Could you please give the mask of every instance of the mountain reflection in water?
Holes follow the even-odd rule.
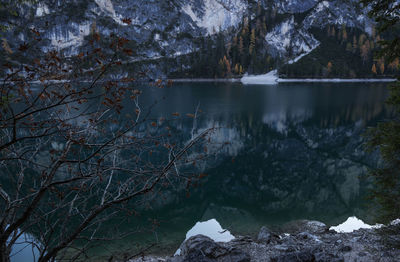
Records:
[[[199,168],[208,175],[199,186],[190,190],[190,197],[182,190],[177,189],[166,192],[163,199],[153,202],[151,210],[142,212],[142,218],[156,218],[162,223],[149,241],[159,241],[177,248],[185,237],[185,233],[198,221],[206,221],[214,218],[234,234],[251,234],[257,232],[262,225],[279,225],[296,219],[310,219],[319,220],[331,225],[340,223],[354,215],[368,222],[372,218],[368,215],[365,197],[369,182],[363,178],[369,168],[378,165],[378,154],[366,154],[363,149],[363,133],[366,127],[373,125],[389,116],[391,112],[384,102],[387,96],[386,84],[357,84],[281,84],[277,86],[245,86],[235,83],[178,83],[170,88],[161,89],[143,86],[144,93],[141,101],[145,104],[164,96],[166,100],[160,100],[152,113],[154,117],[171,118],[172,113],[178,112],[182,115],[194,112],[199,104],[203,112],[196,123],[200,130],[214,126],[221,127],[214,135],[214,140],[221,142],[228,141],[229,145],[218,153],[206,165]],[[175,123],[177,130],[189,136],[193,126],[192,119],[184,119]],[[143,241],[143,236],[131,239]]]
[[[367,211],[365,193],[370,184],[363,176],[367,173],[368,168],[376,166],[379,162],[378,154],[366,154],[363,149],[363,133],[366,127],[374,125],[391,114],[384,102],[387,96],[386,84],[325,84],[280,84],[276,86],[243,86],[238,83],[178,83],[169,88],[141,87],[143,94],[139,101],[144,105],[158,101],[151,114],[153,119],[170,118],[176,111],[182,116],[195,112],[197,105],[202,111],[195,124],[199,132],[209,127],[219,127],[213,135],[213,142],[230,142],[222,150],[210,145],[209,152],[211,156],[206,163],[200,163],[193,172],[207,174],[198,186],[190,189],[190,197],[183,186],[172,187],[151,202],[149,207],[140,211],[140,216],[131,218],[123,223],[117,218],[107,223],[110,227],[115,226],[122,232],[150,224],[148,219],[157,219],[161,225],[151,233],[135,234],[123,240],[99,245],[93,252],[106,258],[110,251],[132,251],[137,243],[143,244],[156,242],[160,243],[160,248],[153,252],[174,253],[184,239],[187,231],[198,221],[216,220],[234,235],[243,234],[254,234],[263,225],[273,226],[299,219],[319,220],[329,225],[336,225],[355,215],[368,223],[370,218]],[[190,138],[193,127],[193,119],[188,116],[170,123],[184,142]],[[122,115],[132,114],[133,108],[127,104]]]

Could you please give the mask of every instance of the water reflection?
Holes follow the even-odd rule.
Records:
[[[262,225],[280,224],[297,219],[321,220],[329,225],[337,224],[354,215],[368,222],[364,198],[364,193],[369,184],[367,180],[361,178],[369,168],[378,165],[377,154],[367,155],[363,150],[363,139],[361,135],[367,126],[373,125],[391,113],[384,103],[387,93],[384,85],[374,84],[283,84],[277,86],[245,86],[229,83],[184,83],[168,88],[142,87],[144,93],[140,100],[144,106],[158,100],[157,106],[153,108],[151,118],[173,118],[172,114],[177,112],[182,116],[195,111],[198,104],[202,112],[196,122],[197,132],[212,127],[219,127],[213,135],[213,141],[216,145],[229,142],[222,150],[217,146],[210,145],[207,152],[211,155],[206,164],[196,166],[196,171],[208,174],[198,187],[192,188],[189,197],[183,187],[173,187],[152,201],[146,209],[141,210],[141,216],[132,218],[122,223],[118,218],[110,222],[110,228],[116,226],[121,233],[148,224],[149,218],[157,218],[161,223],[159,228],[151,234],[138,234],[127,239],[98,246],[94,253],[106,257],[109,251],[122,250],[132,250],[136,243],[161,242],[160,252],[176,250],[185,237],[186,232],[198,221],[206,221],[214,218],[233,234],[251,234],[259,230]],[[183,117],[169,123],[185,142],[191,137],[194,123],[191,117]],[[134,115],[134,110],[128,103],[121,115]],[[53,147],[63,146],[54,142]]]
[[[208,175],[199,187],[192,189],[189,199],[184,191],[176,190],[167,193],[164,201],[158,204],[153,210],[144,212],[144,217],[157,217],[161,222],[161,226],[157,232],[157,240],[176,247],[184,239],[185,233],[194,222],[216,218],[222,226],[234,233],[253,233],[264,224],[280,224],[297,219],[313,219],[322,221],[330,225],[340,223],[350,216],[354,215],[368,221],[369,217],[365,205],[364,194],[369,184],[367,180],[361,178],[367,171],[368,167],[376,166],[378,162],[377,154],[367,155],[363,150],[363,141],[362,134],[367,126],[373,125],[391,113],[384,103],[387,93],[384,84],[283,84],[276,87],[250,86],[244,87],[240,84],[210,83],[186,83],[163,89],[144,87],[144,96],[141,100],[144,104],[164,96],[153,112],[153,116],[170,118],[172,113],[178,112],[182,115],[193,113],[199,104],[203,111],[196,124],[200,130],[214,126],[221,127],[214,135],[214,140],[220,142],[228,141],[229,145],[221,151],[202,168]],[[188,138],[193,126],[192,119],[184,119],[175,122],[176,129]]]

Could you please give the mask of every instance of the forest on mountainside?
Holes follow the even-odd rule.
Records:
[[[252,19],[244,17],[238,29],[233,32],[219,32],[214,37],[208,36],[195,39],[199,44],[200,48],[195,52],[181,57],[176,60],[164,58],[161,62],[167,66],[171,63],[180,69],[168,75],[173,78],[233,78],[242,77],[245,73],[252,74],[263,74],[277,68],[281,78],[381,78],[394,77],[400,74],[399,65],[399,58],[389,64],[382,58],[376,58],[375,53],[379,51],[381,41],[391,38],[400,32],[400,28],[383,34],[378,34],[373,26],[369,34],[357,28],[349,27],[344,24],[340,25],[329,25],[324,28],[313,27],[310,31],[315,38],[321,43],[307,55],[292,64],[288,61],[295,59],[291,41],[284,55],[274,54],[268,48],[268,42],[266,43],[266,35],[272,28],[291,16],[287,14],[280,14],[272,9],[263,9],[259,7],[257,11],[257,16]],[[294,19],[299,21],[304,14],[295,14]]]

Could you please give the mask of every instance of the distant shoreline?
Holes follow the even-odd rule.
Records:
[[[394,82],[398,80],[394,78],[382,78],[384,79],[378,78],[368,78],[362,79],[364,78],[346,79],[337,78],[319,79],[315,79],[311,78],[305,79],[294,79],[286,78],[284,79],[280,78],[276,81],[279,83],[284,83],[303,82],[341,82],[339,83],[346,82],[350,83],[361,82]]]
[[[305,79],[297,78],[280,78],[275,80],[276,84],[283,83],[348,83],[379,82],[394,82],[398,80],[394,78],[356,78],[352,79],[342,78],[303,78]],[[178,83],[203,82],[231,82],[235,83],[237,82],[241,82],[241,78],[233,78],[229,79],[219,78],[215,79],[209,78],[183,78],[181,79],[167,79]],[[270,83],[264,83],[267,84],[272,84]],[[258,83],[261,84],[263,83]]]
[[[230,79],[219,78],[215,79],[211,78],[184,78],[180,79],[166,79],[175,82],[212,82],[239,82],[242,80],[239,78],[228,78]]]
[[[398,80],[395,78],[356,78],[352,79],[342,78],[288,78],[277,78],[275,79],[269,79],[264,82],[263,79],[258,80],[257,83],[242,83],[245,85],[275,85],[281,83],[356,83],[379,82],[395,82]],[[214,82],[220,82],[235,83],[242,82],[242,78],[193,78],[180,78],[176,79],[161,79],[164,81],[170,81],[180,83],[184,83],[207,82],[211,83]],[[54,84],[65,83],[69,80],[47,80],[44,82]],[[37,84],[41,84],[42,82],[38,80],[28,81],[30,83]],[[88,80],[81,80],[77,82],[91,82]],[[13,81],[6,81],[7,85]],[[98,82],[107,81],[108,80],[102,80]],[[5,81],[0,79],[0,82]],[[248,77],[253,77],[252,75]]]

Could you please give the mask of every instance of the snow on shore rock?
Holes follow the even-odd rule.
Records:
[[[241,78],[241,82],[246,85],[250,84],[261,85],[276,85],[278,80],[278,75],[277,70],[273,70],[266,74],[262,75],[245,75],[245,76]]]
[[[380,228],[384,225],[380,224],[372,225],[369,225],[365,223],[361,220],[356,217],[352,216],[354,217],[349,217],[346,221],[341,224],[337,225],[339,226],[334,226],[330,227],[330,230],[333,230],[339,233],[350,233],[357,230],[361,229],[365,229]]]
[[[214,241],[217,242],[228,242],[236,238],[227,230],[224,230],[216,219],[210,219],[210,220],[203,222],[198,222],[187,232],[186,236],[185,241],[194,236],[198,235],[202,235],[208,237]],[[181,248],[180,248],[176,251],[175,255],[180,255],[181,253]]]

